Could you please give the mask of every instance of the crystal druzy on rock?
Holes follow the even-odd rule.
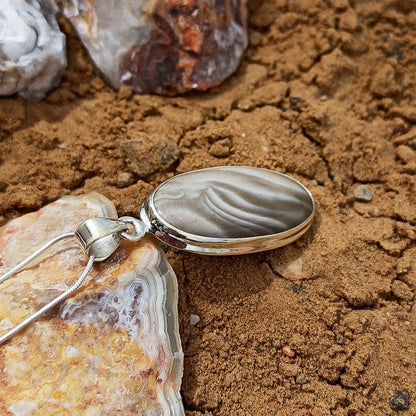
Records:
[[[79,290],[72,296],[0,346],[0,415],[88,415],[111,416],[116,415],[180,416],[184,413],[179,393],[183,364],[177,317],[177,287],[176,278],[162,251],[148,239],[135,243],[124,243],[110,259],[96,265]],[[0,336],[69,287],[79,277],[87,261],[74,239],[66,239],[48,249],[43,255],[0,286]],[[116,212],[112,203],[97,193],[78,197],[66,197],[38,211],[12,221],[0,230],[0,274],[4,273],[51,238],[62,233],[74,231],[79,223],[92,216],[116,217]]]
[[[58,9],[53,0],[0,0],[0,96],[8,96],[16,93],[27,99],[34,101],[41,100],[47,92],[58,84],[66,65],[65,37],[60,31],[55,17]]]
[[[115,88],[125,85],[132,85],[136,92],[147,93],[176,94],[194,89],[203,90],[219,84],[236,69],[247,43],[245,0],[67,0],[63,0],[63,14],[70,19],[93,60],[98,68]]]

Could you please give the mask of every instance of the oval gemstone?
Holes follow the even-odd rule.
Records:
[[[234,240],[250,240],[268,237],[283,240],[289,234],[296,234],[296,230],[300,229],[299,236],[306,231],[314,212],[314,202],[310,193],[301,183],[286,175],[265,169],[241,166],[236,167],[224,166],[193,171],[176,176],[159,186],[149,198],[146,213],[156,235],[163,239],[157,232],[168,233],[170,237],[201,242],[216,242],[230,246]],[[273,247],[284,244],[272,244]]]

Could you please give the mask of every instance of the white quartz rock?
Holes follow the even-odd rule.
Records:
[[[56,19],[57,7],[53,0],[0,0],[0,96],[7,96],[17,94],[31,101],[41,100],[47,92],[58,84],[66,65],[65,35],[60,32]]]

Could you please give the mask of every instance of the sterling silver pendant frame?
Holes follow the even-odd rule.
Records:
[[[149,231],[162,241],[178,249],[209,255],[228,255],[252,253],[276,248],[290,243],[297,239],[309,229],[315,212],[315,201],[308,189],[299,182],[284,174],[261,168],[223,166],[188,172],[174,177],[160,185],[143,203],[140,216]]]

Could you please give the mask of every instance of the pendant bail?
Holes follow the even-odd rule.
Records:
[[[118,247],[122,241],[121,232],[128,231],[128,225],[124,222],[106,218],[89,218],[78,226],[75,232],[75,236],[83,249],[88,256],[92,255],[95,259],[95,261],[102,261],[109,257]]]
[[[147,232],[147,228],[143,222],[133,217],[124,216],[117,220],[106,218],[90,218],[80,224],[75,232],[75,236],[88,256],[93,256],[96,261],[102,261],[109,257],[118,247],[123,239],[131,241],[137,241],[143,237]]]

